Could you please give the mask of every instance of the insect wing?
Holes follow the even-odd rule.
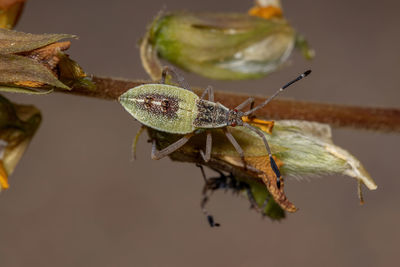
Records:
[[[175,86],[160,84],[146,84],[130,89],[122,95],[120,96],[119,101],[128,112],[136,119],[143,124],[157,130],[170,133],[183,134],[194,132],[193,121],[197,114],[196,101],[198,97],[197,95],[185,89]]]

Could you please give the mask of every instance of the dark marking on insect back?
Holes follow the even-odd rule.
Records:
[[[164,116],[170,119],[177,118],[177,112],[179,108],[179,99],[170,96],[159,94],[145,94],[140,96],[139,94],[138,99],[143,99],[143,102],[135,102],[138,108],[149,112],[155,115],[159,115]]]
[[[169,111],[170,105],[170,101],[167,99],[165,99],[161,101],[161,107],[163,112],[165,113]]]
[[[144,104],[146,108],[150,108],[152,104],[152,101],[155,99],[151,96],[145,96],[144,100]]]

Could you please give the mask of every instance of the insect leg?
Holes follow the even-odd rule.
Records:
[[[258,169],[251,166],[246,163],[244,156],[244,152],[243,150],[232,135],[227,129],[223,129],[224,132],[230,142],[231,142],[235,149],[238,153],[239,154],[244,165],[244,168],[252,171],[258,173],[262,173],[262,171],[258,170]]]
[[[360,203],[362,205],[364,204],[364,200],[362,192],[362,184],[361,180],[358,180],[358,185],[357,189],[358,189],[357,191]]]
[[[253,109],[254,107],[254,103],[256,102],[252,101],[250,104],[250,106],[249,110]]]
[[[208,92],[208,99],[209,101],[214,102],[214,91],[212,86],[208,86],[204,91],[201,97],[201,99],[204,99],[205,96]]]
[[[196,164],[197,167],[200,168],[202,176],[206,185],[207,185],[208,180],[207,179],[204,169],[204,167],[200,164]]]
[[[211,157],[212,141],[212,135],[210,131],[207,131],[206,144],[206,151],[204,155],[204,153],[201,149],[200,152],[200,153],[204,161],[207,162],[209,161]]]
[[[252,110],[254,107],[254,103],[256,102],[252,101],[250,105],[249,110]],[[254,119],[256,116],[255,117],[254,113],[250,114],[248,116],[249,119]]]
[[[200,205],[203,213],[205,215],[210,226],[211,227],[219,227],[220,225],[220,224],[214,221],[214,217],[208,213],[207,209],[205,208],[206,204],[209,200],[209,196],[208,198],[207,194],[203,194],[203,198]]]
[[[135,160],[136,160],[136,148],[139,138],[142,133],[146,128],[145,124],[144,126],[143,124],[140,129],[138,131],[134,139],[132,146],[132,159]]]
[[[244,153],[244,151],[243,150],[237,142],[235,138],[233,136],[227,129],[228,128],[222,128],[226,136],[233,146],[238,153],[244,165],[244,168],[252,171],[258,173],[260,173],[261,172],[257,169],[249,165],[248,166],[245,160]]]
[[[270,198],[270,196],[266,196],[268,197],[265,199],[261,209],[261,212],[263,216],[266,216],[265,210],[269,202]]]
[[[228,139],[232,144],[240,156],[244,164],[245,167],[245,169],[247,164],[246,164],[244,156],[244,152],[243,150],[232,135],[228,130],[223,128],[224,133]]]
[[[269,146],[268,142],[263,132],[260,130],[246,123],[243,123],[243,126],[253,131],[259,135],[262,139],[264,143],[268,153],[271,167],[277,177],[277,185],[278,189],[280,189],[281,181],[281,174],[278,167],[277,166],[275,161],[272,156],[271,150]]]
[[[204,161],[207,162],[210,160],[211,156],[212,141],[212,137],[211,132],[207,131],[206,148],[206,153],[204,154],[205,153],[201,150],[200,149],[200,153]],[[208,92],[208,97],[209,101],[214,101],[214,93],[213,88],[212,86],[208,86],[204,91],[201,96],[201,100],[202,98],[203,100],[206,95]]]
[[[250,208],[253,208],[257,210],[257,211],[259,210],[258,205],[255,199],[254,195],[251,190],[250,186],[246,184],[245,188],[247,196],[251,205]]]
[[[184,144],[195,134],[191,133],[184,136],[180,139],[174,143],[163,149],[159,151],[156,151],[156,140],[153,140],[152,145],[151,158],[157,160],[162,158],[172,153],[184,145]]]
[[[249,104],[251,105],[251,108],[254,104],[254,98],[250,97],[235,108],[236,110],[240,110]]]
[[[163,67],[162,76],[160,82],[161,84],[165,84],[167,74],[169,73],[173,79],[174,79],[178,82],[179,86],[190,91],[192,91],[188,84],[184,79],[183,76],[178,73],[173,67],[169,66],[165,66]]]

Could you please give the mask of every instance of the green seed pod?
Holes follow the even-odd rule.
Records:
[[[307,177],[336,174],[345,175],[356,179],[360,182],[366,185],[368,189],[373,190],[377,189],[377,185],[359,161],[352,155],[348,151],[333,144],[330,125],[312,122],[291,120],[287,121],[276,121],[272,136],[269,137],[272,143],[276,145],[275,155],[285,163],[281,168],[283,173],[290,176],[297,177]]]
[[[282,65],[288,58],[296,44],[301,44],[305,50],[311,51],[307,46],[305,41],[297,42],[297,34],[285,19],[277,17],[266,19],[245,14],[214,13],[189,13],[181,12],[161,15],[157,17],[150,27],[141,45],[141,56],[144,67],[153,79],[159,79],[161,74],[161,65],[158,60],[158,56],[186,70],[214,79],[234,80],[260,78],[274,71]],[[312,51],[307,54],[312,55]]]

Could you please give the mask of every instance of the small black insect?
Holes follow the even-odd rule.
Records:
[[[235,178],[232,173],[226,175],[222,172],[216,169],[212,169],[219,174],[219,177],[207,178],[206,177],[203,166],[197,163],[197,165],[200,169],[205,182],[202,193],[202,199],[200,204],[202,211],[206,217],[210,227],[218,227],[221,225],[215,221],[213,216],[209,214],[205,207],[209,200],[211,195],[215,191],[220,190],[231,191],[237,195],[242,192],[245,191],[250,202],[250,208],[255,209],[265,215],[264,212],[269,200],[269,196],[265,201],[260,209],[258,205],[251,190],[250,185],[245,182],[240,181]]]

